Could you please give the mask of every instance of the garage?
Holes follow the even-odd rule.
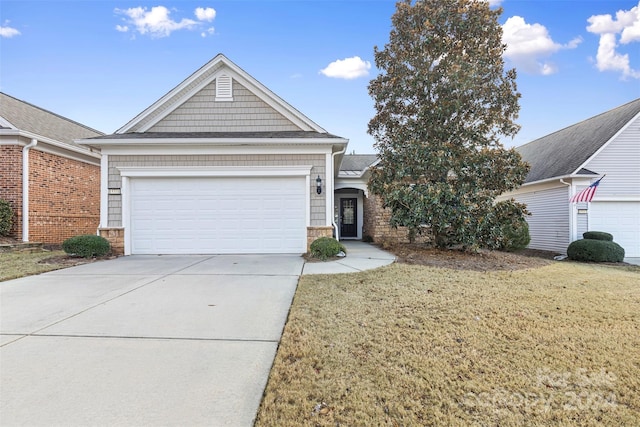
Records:
[[[640,202],[631,201],[625,202],[607,202],[592,202],[590,205],[589,220],[590,224],[589,229],[591,230],[608,232],[614,236],[614,241],[624,248],[626,257],[640,257]]]
[[[137,177],[129,179],[130,227],[129,236],[132,254],[218,254],[241,253],[302,253],[306,251],[306,212],[307,198],[306,179],[302,176],[270,177],[157,177],[151,178]]]

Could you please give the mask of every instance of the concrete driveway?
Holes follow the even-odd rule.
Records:
[[[253,423],[303,265],[303,258],[293,255],[224,256],[129,256],[0,283],[0,425],[60,426],[162,426],[166,425],[195,426],[249,426]]]

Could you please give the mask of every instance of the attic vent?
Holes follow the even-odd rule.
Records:
[[[233,101],[232,80],[231,76],[225,75],[221,75],[216,78],[216,96],[215,101]]]

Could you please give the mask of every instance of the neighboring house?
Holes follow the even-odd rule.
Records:
[[[517,148],[524,160],[532,166],[524,184],[516,191],[503,195],[502,199],[512,197],[518,201],[526,203],[531,214],[527,219],[531,236],[530,248],[554,251],[565,253],[570,242],[581,238],[584,231],[604,231],[613,234],[614,240],[625,249],[626,257],[640,257],[640,99],[631,102],[526,144]],[[570,197],[605,174],[591,203],[569,203]]]
[[[40,242],[48,244],[59,244],[67,238],[77,234],[95,234],[99,218],[100,154],[94,149],[78,145],[72,140],[99,136],[103,133],[0,92],[0,198],[8,200],[15,211],[14,223],[9,236],[25,242]]]
[[[126,254],[282,253],[304,253],[315,238],[334,235],[333,198],[334,179],[348,140],[329,133],[276,95],[220,53],[213,59],[113,134],[94,138],[87,137],[76,142],[86,146],[100,148],[102,155],[101,204],[99,233],[111,241],[116,251]]]

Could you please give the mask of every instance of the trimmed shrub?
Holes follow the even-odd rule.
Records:
[[[499,250],[507,251],[511,252],[520,250],[526,248],[530,241],[530,234],[528,224],[523,218],[513,223],[502,226],[502,239],[498,247]]]
[[[569,259],[577,261],[594,262],[622,262],[624,258],[625,252],[621,246],[611,241],[588,239],[575,240],[570,244],[567,250],[567,255]]]
[[[321,237],[312,242],[310,246],[311,255],[315,258],[318,258],[324,261],[328,258],[338,255],[341,251],[346,253],[345,247],[334,238],[328,237]]]
[[[607,241],[613,241],[613,237],[614,236],[609,233],[598,231],[588,231],[584,233],[583,234],[583,238],[586,239],[598,240]]]
[[[103,256],[109,253],[111,248],[109,242],[103,237],[95,235],[78,235],[65,240],[62,244],[62,249],[69,255],[87,258],[98,256]]]
[[[14,213],[10,203],[4,199],[0,199],[0,235],[4,236],[8,234],[12,227],[13,223],[13,219]]]

